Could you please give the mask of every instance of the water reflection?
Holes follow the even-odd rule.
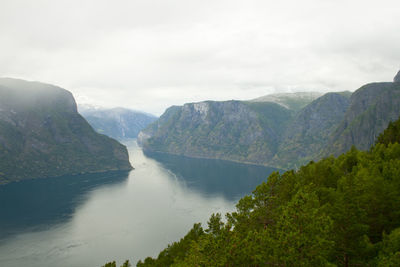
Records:
[[[90,174],[41,179],[37,180],[29,180],[0,186],[0,240],[10,235],[20,233],[27,231],[37,231],[51,227],[51,225],[62,223],[72,218],[76,208],[80,204],[84,202],[88,192],[102,186],[108,186],[121,183],[127,180],[129,172],[105,172],[107,173]]]
[[[258,184],[266,180],[267,176],[272,172],[278,169],[254,165],[243,164],[220,160],[200,159],[189,158],[181,156],[150,152],[145,152],[146,156],[151,158],[162,164],[163,167],[169,170],[173,173],[189,188],[193,190],[198,191],[208,196],[221,195],[231,201],[237,200],[245,194],[252,192]]]

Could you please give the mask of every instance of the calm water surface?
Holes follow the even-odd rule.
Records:
[[[140,259],[150,256],[155,256],[169,243],[180,239],[197,222],[202,222],[205,226],[210,214],[217,212],[224,214],[233,210],[236,200],[249,193],[275,169],[214,160],[190,159],[177,156],[154,154],[144,155],[134,140],[126,143],[129,150],[131,162],[136,169],[128,173],[120,172],[74,176],[27,181],[0,186],[0,266],[5,267],[35,266],[42,267],[59,266],[71,267],[100,266],[107,261],[115,260],[120,264],[128,258],[134,264]]]

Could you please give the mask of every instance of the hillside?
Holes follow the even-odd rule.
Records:
[[[343,119],[350,102],[348,95],[339,93],[327,93],[314,101],[298,112],[289,124],[281,141],[277,152],[270,164],[284,168],[289,168],[293,166],[300,166],[307,163],[311,160],[315,160],[320,151],[325,148],[326,142],[332,132],[336,129]]]
[[[262,103],[235,101],[216,102],[211,101],[192,103],[179,107],[171,107],[157,121],[150,125],[139,134],[139,141],[146,151],[164,152],[192,157],[224,159],[250,163],[263,164],[266,159],[272,159],[276,152],[278,141],[291,117],[293,112],[275,103],[266,102]]]
[[[238,201],[235,212],[226,214],[224,221],[221,214],[212,214],[205,229],[199,224],[195,224],[188,234],[178,241],[169,245],[155,258],[149,257],[136,263],[138,267],[153,266],[287,266],[400,266],[400,209],[398,204],[400,200],[400,120],[390,125],[386,131],[378,138],[379,142],[367,152],[358,150],[354,148],[336,158],[330,157],[318,162],[312,162],[296,171],[289,171],[282,174],[276,172],[270,175],[267,181],[256,187],[252,194]]]
[[[350,99],[350,103],[343,120],[330,137],[326,148],[323,155],[327,155],[331,154],[338,155],[350,149],[352,145],[362,150],[368,150],[374,143],[378,135],[388,126],[389,122],[397,119],[400,114],[400,83],[396,82],[388,82],[386,83],[373,83],[365,85],[353,93]]]
[[[137,138],[139,132],[151,123],[158,119],[154,116],[149,114],[128,109],[124,108],[101,109],[93,108],[88,108],[84,106],[78,106],[79,112],[97,132],[108,136],[118,140],[122,140],[130,138]]]
[[[61,175],[114,170],[131,170],[126,148],[113,139],[96,133],[77,111],[76,104],[72,94],[66,90],[52,85],[7,78],[0,78],[0,183],[30,178],[57,176]]]

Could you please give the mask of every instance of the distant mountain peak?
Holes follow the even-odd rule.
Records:
[[[90,105],[79,105],[79,111],[96,131],[100,133],[119,140],[123,140],[127,138],[136,138],[139,132],[149,124],[156,120],[157,116],[143,112],[121,107],[110,108],[98,107],[99,106],[94,107]]]
[[[288,109],[297,110],[295,111],[299,110],[304,107],[310,103],[314,100],[323,95],[323,93],[319,92],[295,92],[293,93],[281,93],[271,94],[256,98],[257,99],[249,100],[252,102],[272,102],[280,105]]]
[[[122,115],[120,114],[127,113],[133,113],[142,114],[151,117],[156,118],[158,117],[154,115],[143,111],[133,109],[124,107],[106,107],[97,105],[89,104],[85,104],[79,103],[78,106],[78,112],[84,116],[96,114],[98,115],[104,113],[117,115],[116,114]]]
[[[400,71],[399,71],[396,76],[395,76],[393,81],[396,82],[400,82]]]

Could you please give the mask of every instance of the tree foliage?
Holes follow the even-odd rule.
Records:
[[[150,258],[138,262],[137,266],[400,266],[400,146],[398,138],[400,130],[400,120],[390,126],[378,139],[377,144],[367,152],[358,150],[354,148],[337,158],[330,157],[317,162],[311,162],[297,171],[289,171],[282,174],[276,172],[271,174],[267,182],[262,183],[248,196],[243,197],[237,204],[234,212],[226,214],[224,221],[220,214],[213,214],[208,223],[208,228],[204,230],[196,223],[185,237],[169,246],[156,259]]]
[[[387,128],[383,133],[379,135],[378,140],[377,138],[378,143],[386,144],[393,143],[397,142],[400,143],[400,120],[395,121],[397,122],[390,122]]]

